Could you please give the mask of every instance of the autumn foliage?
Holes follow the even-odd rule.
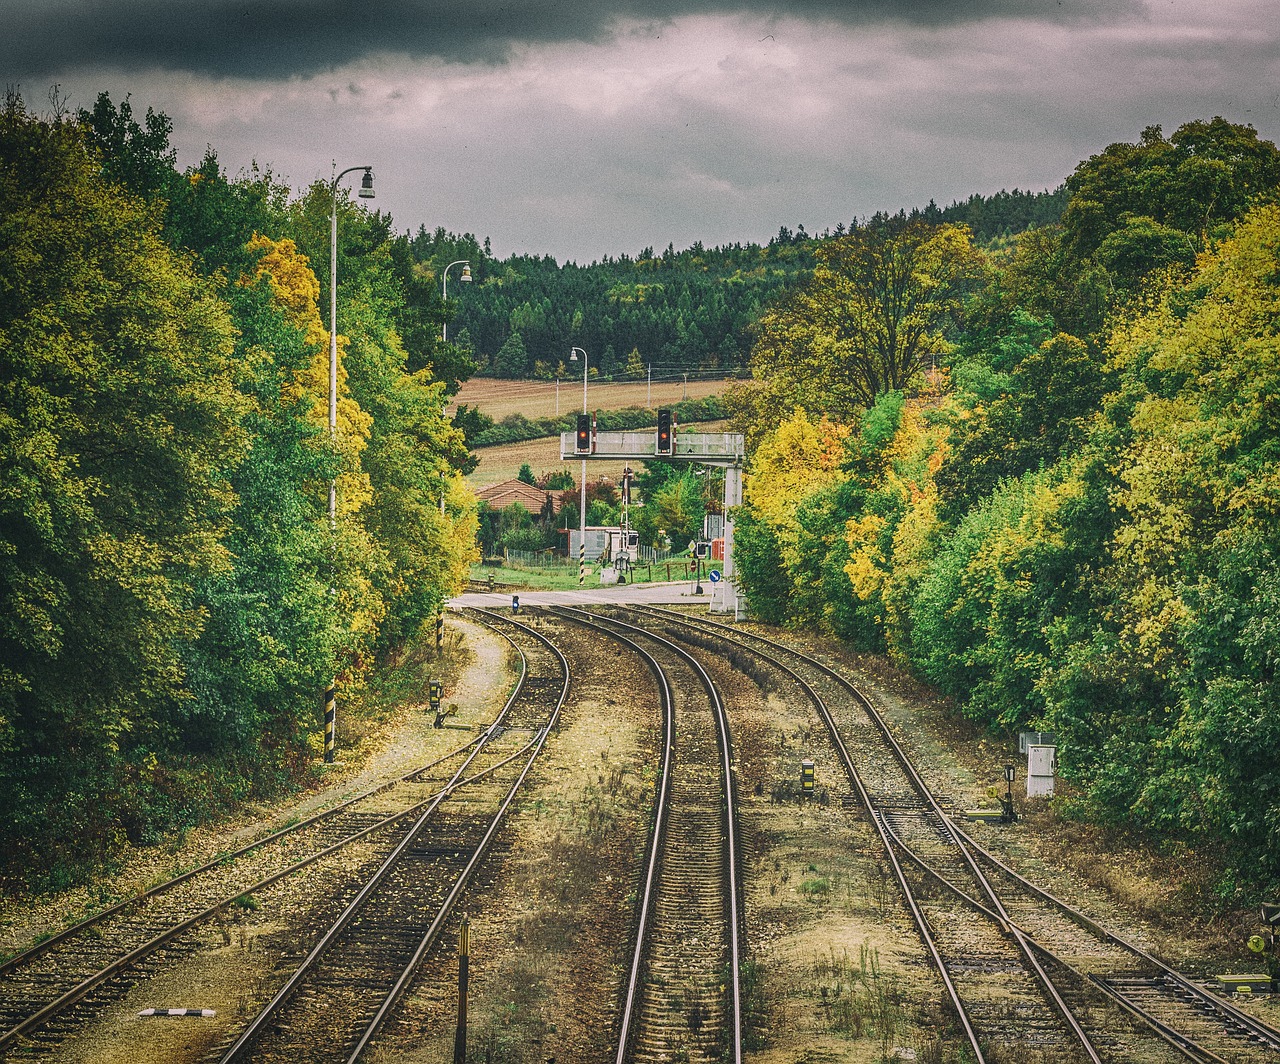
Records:
[[[1193,848],[1217,862],[1222,892],[1280,889],[1280,685],[1280,206],[1280,152],[1247,129],[1218,120],[1187,124],[1167,141],[1153,128],[1136,145],[1113,145],[1076,169],[1062,221],[985,251],[978,271],[970,247],[958,237],[915,277],[922,307],[939,291],[952,291],[921,345],[941,371],[881,378],[872,392],[861,390],[878,348],[850,332],[852,308],[821,276],[782,311],[764,318],[757,356],[760,438],[748,475],[738,559],[754,609],[771,620],[823,628],[890,657],[954,697],[962,712],[996,731],[1052,730],[1058,737],[1063,811],[1147,831],[1169,848]],[[922,239],[904,220],[877,219],[871,245]],[[795,383],[778,369],[793,348],[809,380]],[[881,291],[893,278],[886,273],[861,287]],[[867,259],[855,268],[879,274],[882,263]],[[882,301],[885,330],[895,309]]]
[[[475,502],[458,473],[467,458],[461,435],[443,416],[446,386],[431,376],[438,327],[415,334],[427,345],[410,353],[398,331],[410,297],[393,253],[389,221],[339,200],[341,250],[338,429],[328,429],[328,334],[320,308],[327,300],[312,263],[327,260],[330,189],[322,183],[295,197],[263,173],[228,181],[211,154],[187,173],[176,172],[165,118],[148,113],[144,127],[106,97],[76,118],[38,119],[11,92],[0,115],[0,596],[0,854],[0,872],[62,882],[109,858],[123,842],[148,843],[246,797],[271,794],[305,776],[320,752],[320,691],[335,678],[347,721],[359,720],[369,677],[409,645],[463,580],[475,548]],[[337,520],[326,513],[330,479],[338,481]]]

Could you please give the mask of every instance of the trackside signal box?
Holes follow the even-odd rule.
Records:
[[[672,411],[659,409],[658,414],[658,420],[656,450],[657,455],[672,455],[674,444]]]
[[[586,454],[591,453],[591,417],[587,414],[578,414],[576,420],[575,453]]]
[[[442,700],[444,686],[442,681],[432,679],[429,682],[429,701],[432,708],[437,710]]]
[[[815,778],[815,763],[810,760],[804,760],[801,764],[801,772],[800,776],[801,784],[801,793],[804,798],[812,798],[814,794]]]

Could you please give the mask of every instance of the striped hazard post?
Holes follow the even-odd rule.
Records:
[[[442,654],[444,635],[444,616],[442,611],[437,614],[435,627],[436,637],[436,647],[437,657]]]
[[[199,1008],[148,1008],[138,1012],[138,1018],[155,1017],[190,1017],[211,1018],[216,1016],[216,1010]]]
[[[324,716],[324,762],[329,763],[334,762],[336,747],[336,704],[334,683],[330,682],[324,692],[324,702],[323,706]]]
[[[580,541],[580,571],[579,578],[580,586],[585,585],[586,566],[585,563],[585,534]]]

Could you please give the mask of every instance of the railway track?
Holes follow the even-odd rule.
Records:
[[[202,949],[193,932],[249,899],[298,873],[358,844],[377,855],[389,849],[397,826],[416,815],[441,794],[458,764],[482,739],[480,735],[404,775],[185,872],[68,927],[0,964],[0,1055],[35,1055],[56,1047],[132,985],[148,978],[161,962]],[[466,776],[453,786],[468,784]]]
[[[697,660],[670,639],[617,619],[602,622],[580,610],[556,609],[551,614],[591,627],[633,648],[648,664],[660,686],[664,723],[663,750],[650,847],[642,874],[635,945],[621,999],[616,1064],[685,1060],[693,1062],[741,1061],[743,1044],[740,975],[743,947],[733,774],[727,715],[715,683]]]
[[[436,799],[431,802],[304,957],[293,959],[278,991],[229,1044],[209,1056],[228,1064],[234,1061],[355,1061],[363,1055],[390,1016],[440,935],[475,870],[487,854],[507,812],[558,719],[569,687],[569,668],[563,655],[550,641],[527,626],[485,611],[474,612],[518,645],[525,668],[518,690]],[[464,791],[458,787],[467,776],[473,781]]]
[[[650,607],[643,612],[669,636],[706,642],[707,637],[748,649],[799,684],[824,720],[838,755],[880,835],[906,903],[948,991],[965,1038],[977,1060],[1086,1060],[1111,1062],[1181,1060],[1243,1064],[1280,1059],[1280,1034],[1017,874],[958,827],[927,788],[875,707],[855,686],[828,665],[781,643],[701,619]]]

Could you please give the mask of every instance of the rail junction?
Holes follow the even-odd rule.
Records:
[[[125,993],[204,949],[196,932],[250,897],[262,904],[301,876],[315,889],[314,930],[278,953],[265,992],[189,1059],[212,1064],[262,1060],[357,1061],[404,1043],[395,1026],[407,999],[429,982],[437,999],[450,993],[443,979],[464,908],[482,912],[500,881],[528,792],[585,689],[574,661],[624,659],[650,679],[616,692],[654,745],[633,768],[654,783],[637,843],[614,858],[625,885],[617,917],[595,928],[606,978],[580,1022],[576,1058],[640,1063],[748,1061],[769,1035],[745,975],[756,963],[746,896],[753,873],[739,824],[743,749],[734,732],[746,719],[731,692],[753,689],[807,710],[841,775],[835,801],[873,832],[901,912],[910,920],[946,1018],[941,1040],[974,1061],[1246,1064],[1280,1059],[1280,1032],[1093,917],[1026,878],[959,825],[946,800],[933,793],[885,717],[837,661],[749,625],[730,624],[660,605],[606,605],[578,595],[574,605],[527,605],[519,614],[470,608],[460,612],[508,644],[517,677],[506,700],[474,735],[400,778],[359,794],[101,911],[0,964],[0,1057],[57,1060],[63,1045]],[[597,686],[628,670],[597,663]],[[437,1010],[430,1023],[452,1022]]]

